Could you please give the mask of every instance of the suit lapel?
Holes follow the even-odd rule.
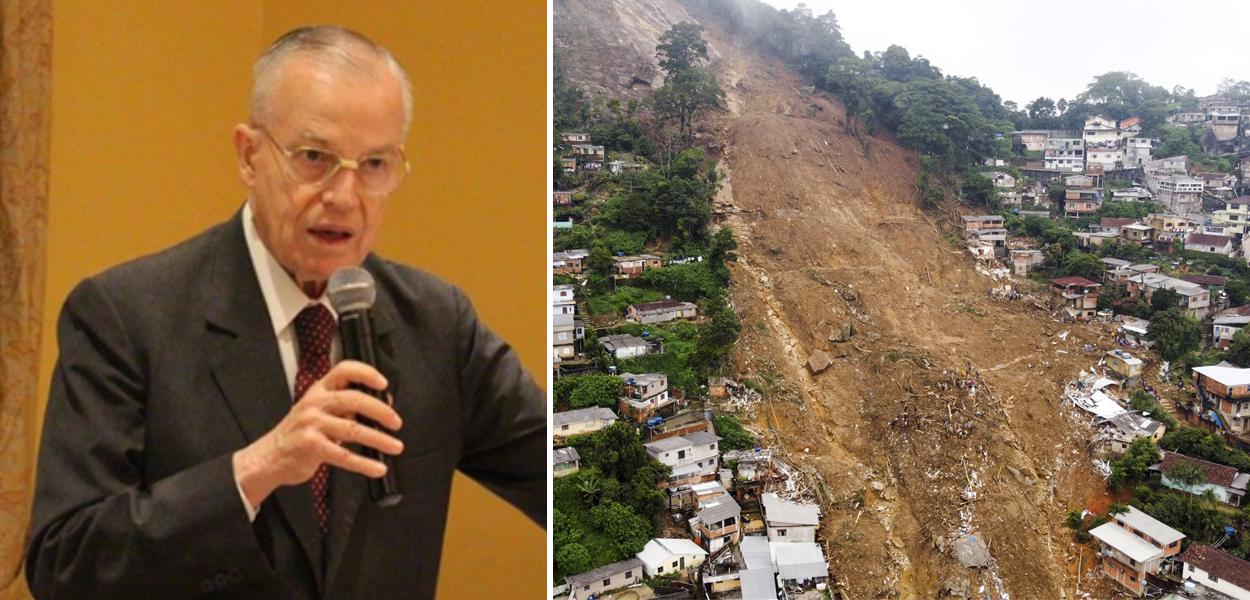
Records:
[[[205,279],[213,286],[200,292],[208,301],[207,320],[222,338],[209,361],[213,377],[248,443],[254,442],[278,424],[290,408],[291,396],[272,326],[243,235],[240,212],[218,230],[218,241],[211,268],[212,276]],[[320,586],[323,580],[321,542],[313,510],[312,492],[308,485],[279,487],[267,503],[275,505],[286,518],[313,568]]]
[[[364,476],[332,468],[330,483],[330,506],[331,520],[326,538],[325,589],[330,592],[343,560],[354,525],[364,502],[372,502],[368,493],[368,481]],[[376,301],[371,314],[377,344],[376,355],[378,362],[376,366],[391,383],[390,392],[397,397],[398,370],[389,334],[396,322],[395,308],[389,297],[379,287]],[[377,274],[378,260],[366,260],[365,268]],[[361,446],[350,443],[349,448],[355,452],[361,452]],[[404,485],[400,482],[401,491]]]

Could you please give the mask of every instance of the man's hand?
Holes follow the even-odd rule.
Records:
[[[387,471],[384,464],[348,450],[340,444],[351,442],[374,448],[384,453],[398,455],[404,447],[400,440],[364,425],[355,420],[357,415],[368,418],[394,431],[402,425],[400,417],[389,405],[364,393],[348,388],[353,383],[379,390],[387,389],[387,381],[375,368],[357,361],[342,361],[309,388],[277,426],[262,437],[233,455],[234,473],[248,502],[256,509],[278,487],[304,483],[312,477],[320,464],[325,463],[374,478],[383,476]]]

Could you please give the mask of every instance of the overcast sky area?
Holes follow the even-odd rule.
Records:
[[[890,0],[806,0],[814,16],[833,10],[845,40],[856,53],[884,51],[891,43],[905,47],[912,57],[923,56],[946,75],[976,78],[1007,100],[1014,100],[1021,108],[1039,96],[1071,99],[1084,90],[1094,76],[1111,71],[1130,71],[1152,84],[1171,90],[1176,85],[1194,89],[1199,96],[1215,93],[1220,79],[1250,80],[1250,0],[1211,0],[1204,2],[1166,2],[1158,0],[1055,0],[1030,2],[1015,0],[912,1]],[[791,9],[800,2],[789,0],[764,0],[777,8]]]

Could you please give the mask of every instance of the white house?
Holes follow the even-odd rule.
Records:
[[[576,449],[572,447],[560,448],[552,450],[552,457],[553,477],[557,478],[573,474],[579,470],[580,462],[580,456]]]
[[[1183,175],[1171,175],[1157,178],[1156,200],[1174,214],[1183,215],[1201,213],[1201,197],[1204,187],[1203,180]]]
[[[552,316],[552,346],[554,355],[560,359],[572,358],[575,356],[576,328],[575,318],[573,314],[558,314]]]
[[[1079,138],[1051,138],[1046,140],[1044,149],[1043,162],[1044,168],[1048,170],[1056,170],[1070,172],[1083,172],[1085,163],[1085,149],[1084,142]]]
[[[684,435],[665,438],[643,444],[649,455],[654,459],[675,469],[689,465],[697,465],[701,467],[708,464],[715,464],[719,457],[718,445],[719,437],[706,431],[698,431]]]
[[[669,395],[666,375],[662,373],[647,373],[643,374],[623,373],[618,376],[625,382],[624,396],[622,403],[633,409],[638,414],[648,413],[673,403],[676,399]]]
[[[606,428],[618,419],[617,415],[610,409],[602,407],[590,407],[568,411],[553,413],[553,434],[557,439],[575,435],[591,433]]]
[[[1015,187],[1017,179],[1008,173],[1000,171],[990,171],[983,174],[991,180],[996,188],[1005,189],[1011,189]]]
[[[1200,495],[1209,490],[1214,494],[1216,500],[1234,506],[1240,506],[1247,490],[1247,485],[1250,481],[1250,474],[1242,473],[1235,468],[1164,450],[1162,462],[1150,467],[1151,471],[1161,472],[1161,483],[1167,487],[1195,495]],[[1195,467],[1201,471],[1203,476],[1199,483],[1190,484],[1172,479],[1169,475],[1177,466],[1186,466]]]
[[[1214,345],[1226,351],[1233,336],[1250,322],[1250,305],[1230,308],[1220,312],[1213,319],[1213,325],[1212,340]]]
[[[1193,582],[1200,586],[1217,592],[1235,600],[1250,600],[1250,563],[1222,550],[1199,544],[1193,542],[1180,558],[1183,565],[1182,576],[1186,583]]]
[[[634,584],[641,583],[644,577],[643,564],[638,558],[632,558],[603,566],[581,574],[567,577],[566,581],[569,587],[570,600],[586,600],[592,596],[599,598],[607,591],[626,587]]]
[[[552,304],[552,315],[575,314],[576,310],[575,291],[575,286],[570,284],[553,285],[551,302]]]
[[[628,334],[613,334],[600,337],[597,342],[607,352],[619,360],[641,357],[648,354],[650,350],[648,343],[642,338]]]
[[[1225,256],[1232,256],[1233,252],[1233,238],[1229,236],[1201,233],[1192,233],[1187,236],[1185,242],[1185,249],[1188,250],[1218,254]]]
[[[649,578],[677,573],[683,573],[695,568],[702,564],[708,552],[689,539],[679,538],[656,538],[649,541],[636,556],[642,562],[644,571]]]
[[[783,542],[814,542],[816,531],[819,525],[820,513],[819,506],[813,503],[797,503],[784,500],[774,493],[764,493],[761,498],[763,514],[767,529],[767,535],[770,541]]]

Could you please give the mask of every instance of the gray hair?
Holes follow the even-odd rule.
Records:
[[[404,118],[404,133],[406,137],[411,122],[413,103],[412,85],[404,69],[388,50],[362,34],[343,27],[323,25],[296,28],[279,37],[259,58],[253,66],[253,86],[250,101],[251,119],[256,123],[266,122],[270,116],[272,93],[278,82],[278,76],[287,60],[296,55],[309,56],[327,60],[333,65],[364,73],[374,73],[376,68],[376,60],[380,60],[402,83]]]

